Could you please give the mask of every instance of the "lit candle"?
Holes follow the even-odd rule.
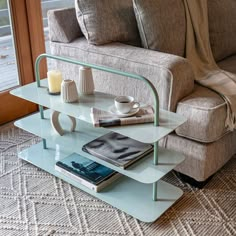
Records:
[[[48,71],[47,74],[48,79],[49,91],[51,93],[57,93],[61,91],[62,75],[62,73],[60,71],[56,70],[50,70],[52,71]]]

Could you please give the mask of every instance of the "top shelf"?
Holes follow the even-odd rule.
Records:
[[[115,96],[103,93],[97,92],[93,95],[79,96],[79,103],[66,103],[62,102],[61,97],[57,96],[49,95],[47,91],[48,86],[47,79],[43,79],[45,80],[41,80],[41,87],[37,87],[36,82],[27,85],[16,89],[11,91],[11,94],[21,98],[32,102],[52,109],[67,115],[71,116],[89,123],[93,123],[90,116],[90,111],[92,107],[98,108],[107,111],[109,107],[113,105]],[[147,143],[153,143],[159,140],[164,137],[170,133],[187,120],[185,118],[175,113],[163,110],[160,110],[159,124],[156,128],[153,123],[124,126],[107,127],[109,130],[125,135],[142,142]]]

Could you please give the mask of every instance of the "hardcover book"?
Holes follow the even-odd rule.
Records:
[[[120,175],[119,173],[111,169],[93,161],[80,155],[76,153],[72,153],[72,154],[61,160],[57,162],[56,161],[55,169],[68,177],[70,177],[91,189],[96,190],[94,191],[99,191],[119,177]]]
[[[92,155],[102,159],[110,163],[120,167],[125,168],[132,164],[152,151],[153,151],[153,145],[144,143],[138,141],[123,135],[114,132],[110,132],[88,143],[83,146],[82,150],[91,154]]]

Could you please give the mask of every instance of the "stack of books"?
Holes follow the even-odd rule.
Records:
[[[144,143],[138,141],[123,135],[114,132],[110,132],[100,137],[99,137],[83,146],[82,150],[92,155],[108,162],[114,165],[124,169],[136,162],[140,159],[146,156],[153,151],[153,145]],[[76,153],[74,153],[63,159],[57,162],[56,163],[55,169],[65,175],[77,181],[83,185],[97,192],[98,192],[121,176],[119,173],[107,167],[95,162]]]
[[[64,175],[71,178],[76,181],[77,181],[81,184],[97,192],[101,191],[101,190],[121,176],[119,173],[111,169],[93,161],[76,153],[72,153],[72,154],[61,160],[57,162],[56,161],[55,170],[58,171]]]
[[[90,142],[83,146],[82,150],[90,154],[106,161],[112,164],[125,169],[132,164],[145,156],[149,153],[153,151],[153,145],[140,142],[129,137],[120,134],[115,132],[110,132]]]

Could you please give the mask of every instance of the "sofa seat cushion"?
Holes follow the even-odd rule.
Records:
[[[226,104],[220,95],[209,89],[196,84],[193,93],[180,101],[177,106],[177,113],[182,115],[187,118],[187,122],[182,125],[181,127],[177,128],[176,133],[181,136],[202,142],[207,143],[215,141],[219,139],[223,136],[228,132],[225,127],[226,111]]]
[[[201,143],[185,138],[178,136],[174,134],[168,135],[165,147],[183,154],[187,158],[183,162],[178,165],[175,169],[177,171],[193,178],[198,181],[204,181],[212,175],[222,167],[236,152],[236,147],[235,143],[236,137],[236,131],[227,134],[219,140],[215,142],[209,143]]]
[[[232,56],[224,59],[224,60],[218,62],[218,66],[222,69],[226,71],[230,72],[234,74],[236,74],[236,54]]]
[[[184,6],[182,0],[133,0],[134,9],[138,26],[141,39],[143,47],[149,49],[172,54],[180,56],[184,56],[185,48],[185,40],[186,28],[185,11]]]
[[[81,29],[86,38],[90,44],[100,45],[112,42],[124,42],[128,44],[135,45],[140,45],[140,39],[139,35],[136,21],[133,9],[132,0],[80,0],[76,0],[75,5],[78,21]]]

